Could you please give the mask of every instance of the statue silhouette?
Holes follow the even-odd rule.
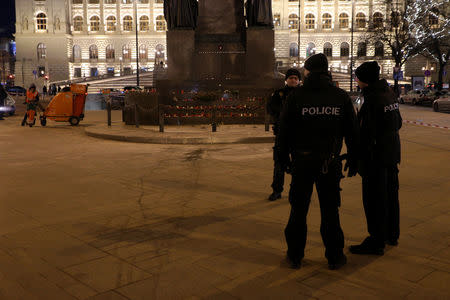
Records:
[[[273,27],[272,0],[247,0],[245,7],[246,7],[246,14],[247,22],[249,27],[261,26],[266,27]]]
[[[167,23],[168,29],[185,28],[191,28],[195,29],[197,27],[198,11],[198,0],[164,0],[164,15]]]

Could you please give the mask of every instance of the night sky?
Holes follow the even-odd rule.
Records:
[[[0,36],[7,36],[10,34],[15,32],[15,17],[14,0],[0,0],[1,4],[0,9]]]

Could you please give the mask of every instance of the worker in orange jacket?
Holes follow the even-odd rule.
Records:
[[[35,84],[31,84],[28,90],[27,89],[26,97],[25,101],[27,105],[27,110],[24,116],[23,120],[21,124],[23,126],[25,126],[28,115],[30,113],[34,116],[36,112],[36,108],[39,106],[42,110],[42,108],[39,104],[39,94],[36,88]]]

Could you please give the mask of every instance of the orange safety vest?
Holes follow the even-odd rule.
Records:
[[[38,93],[36,90],[33,94],[29,89],[26,94],[26,102],[29,103],[35,101],[36,101],[36,100]]]

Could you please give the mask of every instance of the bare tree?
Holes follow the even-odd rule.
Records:
[[[450,4],[449,0],[416,0],[407,10],[408,15],[409,29],[415,36],[418,46],[422,49],[421,54],[435,61],[439,65],[438,74],[438,81],[437,88],[441,91],[443,82],[443,76],[446,66],[450,59]]]
[[[410,58],[418,53],[420,49],[417,46],[415,37],[410,30],[408,20],[408,7],[412,5],[416,0],[383,0],[386,10],[386,15],[384,16],[376,13],[371,17],[368,30],[361,38],[370,43],[375,44],[380,42],[387,46],[390,51],[392,58],[395,62],[394,81],[394,88],[398,95],[399,90],[398,85],[398,75],[401,68],[407,61]]]

